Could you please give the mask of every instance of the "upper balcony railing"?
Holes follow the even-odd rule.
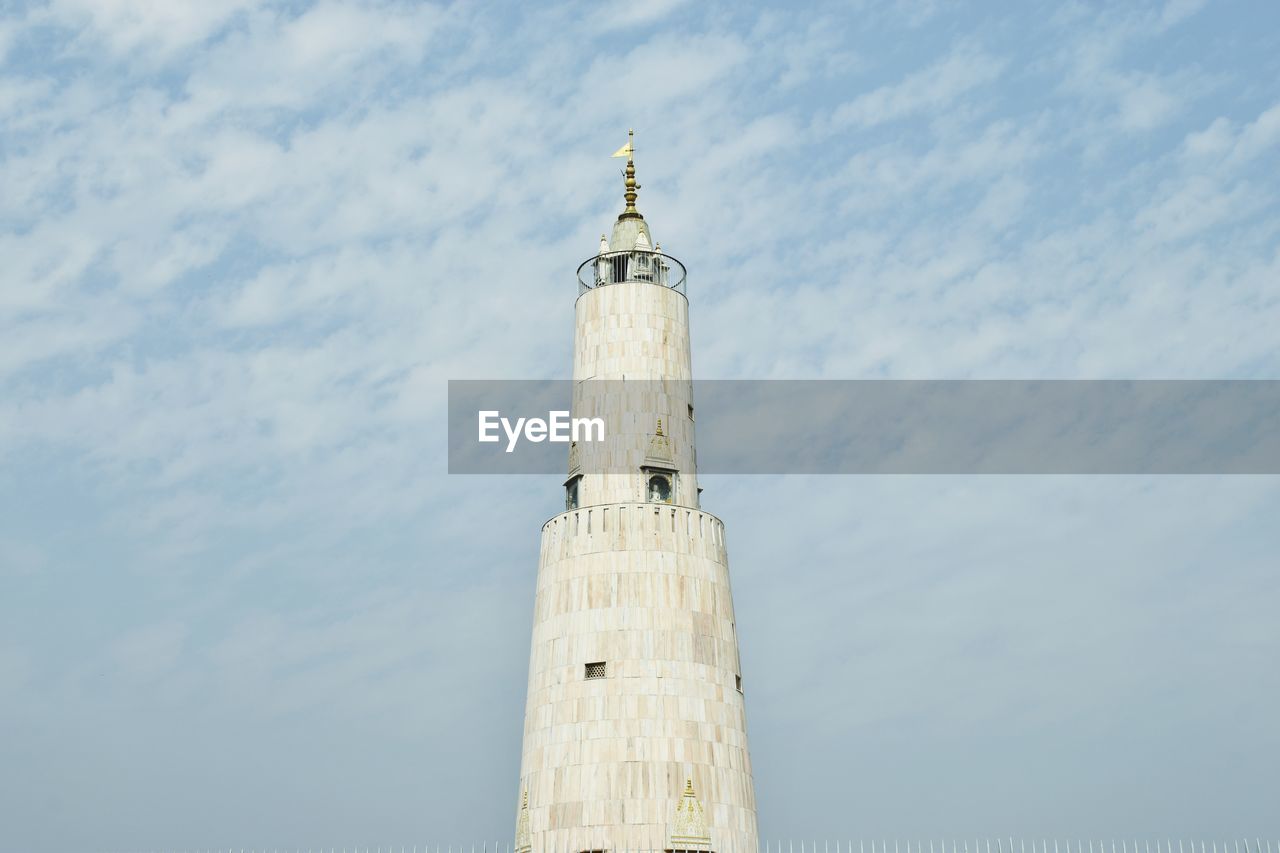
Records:
[[[599,286],[625,282],[640,281],[656,284],[676,290],[685,295],[686,270],[682,263],[673,257],[646,249],[603,253],[587,260],[578,267],[577,274],[580,294]]]

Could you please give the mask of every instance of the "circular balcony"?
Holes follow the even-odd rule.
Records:
[[[645,282],[674,289],[686,296],[686,270],[682,263],[673,257],[657,252],[645,250],[634,250],[603,253],[584,261],[577,270],[579,295],[597,287],[626,282]]]

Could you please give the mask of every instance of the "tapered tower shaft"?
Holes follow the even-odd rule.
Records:
[[[637,189],[631,143],[627,144],[626,207],[595,257],[580,268],[581,291],[575,306],[574,415],[607,413],[630,430],[623,460],[606,471],[580,466],[571,450],[565,511],[543,525],[534,615],[517,824],[517,849],[550,853],[564,851],[684,850],[755,851],[756,822],[737,637],[722,522],[701,509],[696,472],[688,313],[682,265],[659,251],[635,205]]]

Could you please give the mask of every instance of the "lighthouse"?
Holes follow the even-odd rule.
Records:
[[[624,425],[606,467],[587,462],[581,447],[571,445],[564,487],[565,509],[542,526],[532,634],[516,823],[518,853],[583,853],[587,851],[756,851],[757,822],[746,726],[743,682],[723,523],[702,508],[697,478],[686,268],[662,251],[639,210],[633,139],[614,155],[626,157],[624,207],[594,255],[578,267],[573,369],[575,416],[608,414],[610,423]]]

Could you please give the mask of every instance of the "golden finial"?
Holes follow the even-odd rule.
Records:
[[[613,157],[627,156],[627,162],[624,177],[626,207],[623,213],[619,215],[619,220],[631,218],[643,219],[642,215],[637,211],[635,204],[637,196],[637,191],[640,187],[635,178],[634,153],[634,129],[628,129],[629,136],[628,143],[613,154]]]

